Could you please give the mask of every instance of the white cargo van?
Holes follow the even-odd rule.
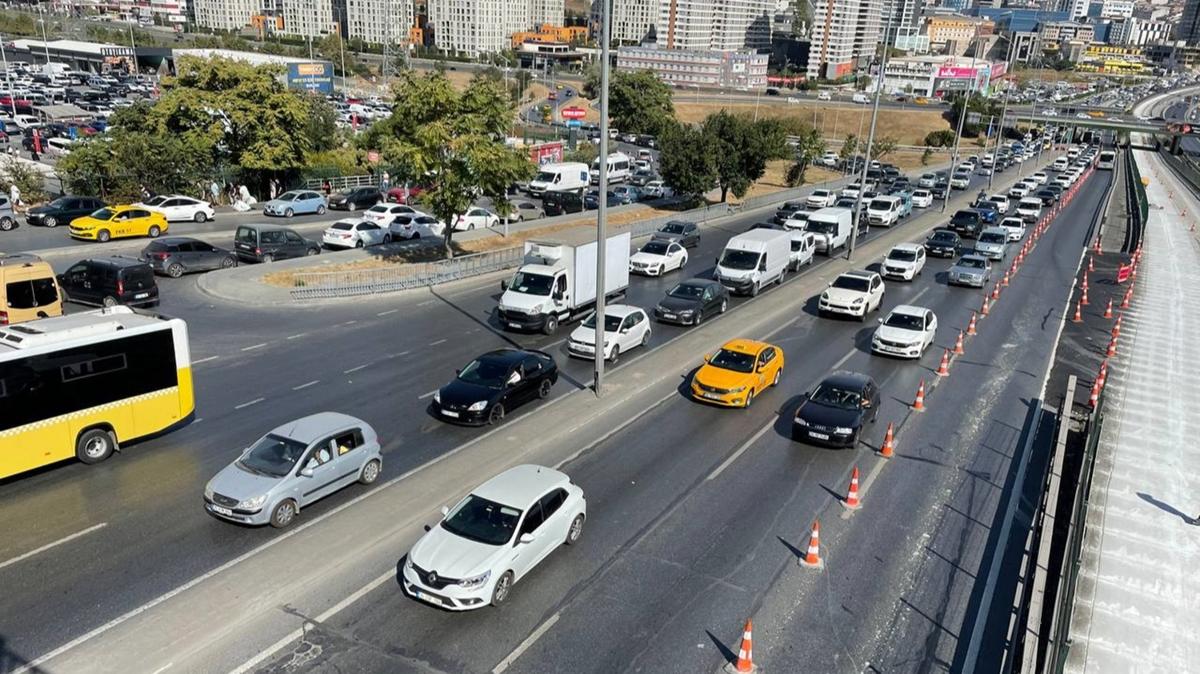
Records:
[[[609,184],[619,183],[628,180],[632,174],[632,168],[633,162],[629,156],[621,152],[617,152],[608,154],[608,180]],[[590,180],[592,184],[599,184],[599,177],[600,159],[598,158],[593,162],[590,174]]]
[[[533,195],[542,195],[548,191],[567,191],[582,190],[588,186],[589,176],[588,166],[583,163],[569,162],[567,163],[550,163],[539,168],[539,173],[528,183],[528,191]]]
[[[875,226],[891,227],[899,221],[903,202],[899,196],[880,196],[872,199],[867,208],[868,224]]]
[[[848,242],[851,232],[853,217],[852,209],[846,208],[831,207],[818,210],[810,215],[806,224],[806,231],[813,233],[815,238],[816,250],[830,256],[833,250],[845,246]]]
[[[791,261],[792,249],[792,232],[773,229],[755,229],[730,238],[717,262],[714,278],[731,291],[756,296],[763,287],[773,282],[784,282]]]
[[[790,271],[797,271],[802,267],[813,263],[815,251],[815,234],[799,229],[790,229],[791,243]]]

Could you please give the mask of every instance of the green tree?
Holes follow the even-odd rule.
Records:
[[[22,201],[27,205],[40,203],[46,199],[44,174],[25,163],[16,159],[5,157],[3,163],[0,167],[0,173],[5,190],[11,185],[15,184],[20,191]]]
[[[698,198],[714,187],[717,179],[716,162],[710,138],[699,128],[674,123],[663,132],[659,144],[661,149],[659,170],[664,182],[675,190],[676,194],[693,199]]]
[[[491,199],[501,217],[508,215],[507,189],[512,184],[532,177],[536,169],[524,154],[507,146],[505,140],[515,112],[502,84],[485,77],[476,77],[464,92],[457,91],[445,75],[436,71],[419,76],[412,71],[405,71],[394,88],[395,101],[392,116],[371,126],[371,132],[362,136],[368,147],[379,147],[387,165],[395,167],[394,181],[426,184],[429,188],[420,199],[438,220],[450,224],[456,215],[463,213],[481,196]],[[452,256],[452,228],[447,227],[443,236],[447,256]]]
[[[590,142],[582,141],[577,143],[576,149],[567,151],[564,155],[564,162],[575,162],[584,163],[590,165],[598,156],[598,147]]]
[[[933,152],[932,148],[926,146],[921,156],[921,162],[922,166],[928,166],[932,158]]]
[[[925,144],[932,147],[945,147],[952,146],[955,141],[956,135],[954,131],[950,129],[944,129],[928,133],[924,139]]]
[[[213,177],[212,167],[208,160],[207,147],[194,147],[197,138],[117,128],[101,138],[91,138],[79,141],[73,147],[71,153],[62,157],[55,168],[70,192],[98,194],[108,198],[129,199],[139,197],[143,188],[158,193],[195,193],[199,185]]]
[[[896,151],[898,144],[896,138],[889,136],[884,136],[873,140],[870,153],[872,159],[882,161],[888,156]]]
[[[789,168],[786,175],[786,181],[789,187],[796,187],[804,184],[805,173],[810,165],[826,151],[826,145],[824,140],[816,129],[812,129],[799,137],[795,150],[795,161]]]
[[[858,149],[859,139],[856,134],[848,134],[845,139],[839,151],[839,159],[844,165],[854,156]]]
[[[707,116],[701,128],[708,138],[716,161],[717,175],[722,202],[727,200],[729,193],[740,199],[745,195],[751,185],[764,174],[769,160],[786,156],[787,150],[786,135],[781,124],[773,120],[751,121],[748,117],[735,115],[723,110]]]
[[[659,135],[674,122],[674,110],[671,89],[652,71],[643,70],[631,72],[619,71],[611,73],[609,90],[609,118],[618,129],[632,133]],[[600,93],[600,74],[598,69],[589,68],[585,73],[584,93],[589,99],[598,100]]]
[[[812,12],[810,0],[795,0],[792,28],[792,35],[799,37],[807,37],[811,28],[812,22]]]

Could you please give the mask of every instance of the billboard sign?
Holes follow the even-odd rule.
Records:
[[[301,62],[288,64],[287,85],[291,88],[297,88],[314,93],[333,94],[333,81],[334,71],[332,62]]]
[[[941,66],[937,72],[936,77],[940,79],[954,79],[973,80],[976,76],[976,69],[971,67],[947,66]]]
[[[560,113],[563,119],[574,120],[579,120],[585,117],[586,112],[583,108],[577,107],[565,107],[560,110]]]
[[[564,144],[560,141],[551,141],[530,146],[530,159],[534,164],[539,166],[550,163],[561,163],[563,160]]]
[[[1008,64],[1005,62],[997,62],[992,65],[990,77],[993,80],[1003,77],[1007,74]]]

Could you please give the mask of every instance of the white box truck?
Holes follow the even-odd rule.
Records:
[[[819,210],[811,214],[806,225],[806,231],[812,232],[815,236],[817,251],[830,256],[834,250],[847,245],[851,232],[853,217],[852,209],[832,207]]]
[[[781,283],[785,280],[788,268],[791,264],[792,248],[792,233],[787,231],[772,229],[755,229],[729,238],[721,255],[717,260],[714,278],[732,292],[756,296],[763,287],[773,282]]]
[[[504,281],[495,317],[504,329],[533,330],[553,335],[560,323],[580,318],[593,310],[597,296],[597,242],[581,236],[577,241],[526,241],[523,262],[510,281]],[[621,296],[629,286],[630,233],[626,232],[611,237],[606,240],[604,291],[606,297]]]
[[[589,169],[586,163],[569,162],[565,163],[551,163],[539,167],[538,173],[528,184],[528,191],[531,195],[540,196],[549,191],[553,192],[574,191],[582,190],[588,187],[589,181]]]

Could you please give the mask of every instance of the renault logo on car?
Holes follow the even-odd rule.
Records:
[[[427,577],[427,583],[430,585],[435,585],[438,580],[438,576],[435,572],[431,571]]]

